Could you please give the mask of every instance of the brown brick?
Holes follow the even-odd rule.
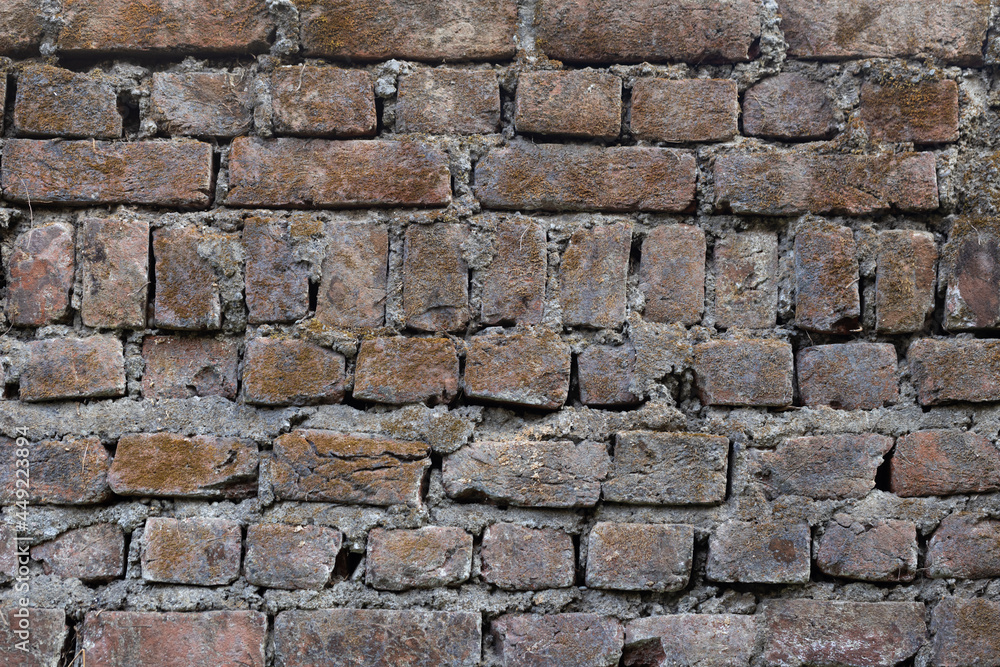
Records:
[[[163,496],[197,498],[242,498],[252,496],[257,487],[258,453],[256,444],[250,440],[202,435],[187,437],[179,434],[157,433],[125,435],[118,440],[116,452],[108,477],[111,486],[117,494],[125,496]]]
[[[861,215],[896,211],[911,212],[936,210],[939,205],[935,159],[933,153],[904,153],[889,155],[822,155],[804,152],[731,153],[717,157],[714,168],[715,202],[717,208],[739,214],[786,216],[810,212]]]
[[[267,630],[267,617],[265,613],[250,611],[169,612],[101,611],[87,612],[82,629],[82,647],[86,652],[88,662],[105,667],[163,667],[182,664],[188,667],[264,667]]]
[[[859,267],[857,257],[857,249],[852,231],[846,227],[824,222],[802,225],[796,233],[794,249],[796,289],[795,304],[795,325],[803,330],[827,333],[848,334],[860,329]]]
[[[18,564],[18,548],[17,533],[14,526],[4,523],[0,523],[0,583],[7,583],[12,580],[17,576]]]
[[[120,328],[141,329],[145,327],[149,279],[148,273],[149,253],[149,225],[147,221],[90,218],[83,221],[80,241],[82,266],[82,294],[81,317],[84,325],[97,328]]]
[[[506,218],[497,223],[494,239],[496,253],[488,267],[483,270],[482,319],[485,324],[540,324],[544,310],[547,264],[547,243],[545,233],[538,223],[530,219]]]
[[[246,252],[246,301],[249,313],[248,322],[254,324],[269,322],[291,322],[305,317],[309,309],[309,266],[305,260],[297,256],[292,244],[292,237],[301,231],[292,229],[297,223],[288,220],[252,217],[244,222],[243,236]]]
[[[1000,231],[988,220],[983,220],[977,217],[960,217],[953,224],[943,253],[940,279],[946,286],[945,317],[944,327],[952,331],[972,329],[994,328],[1000,325],[1000,262]]]
[[[238,137],[233,142],[230,156],[229,191],[225,203],[239,207],[330,208],[372,206],[427,206],[448,204],[451,200],[451,180],[447,156],[439,149],[415,142],[383,141],[335,141],[284,138],[267,140],[254,137]]]
[[[369,586],[381,590],[401,591],[413,588],[433,588],[460,584],[468,579],[471,573],[473,537],[460,528],[429,526],[412,530],[385,530],[377,528],[370,531],[368,537],[365,579]]]
[[[3,148],[2,183],[5,198],[20,203],[42,203],[94,205],[112,204],[149,205],[171,207],[207,207],[212,187],[212,150],[210,145],[193,141],[174,141],[110,142],[7,139]]]
[[[860,2],[841,0],[779,0],[778,6],[790,56],[809,59],[838,60],[875,57],[892,57],[937,58],[951,64],[977,66],[982,63],[982,53],[989,15],[989,6],[979,0],[948,0],[932,3],[913,2],[909,0],[864,0]]]
[[[72,224],[56,222],[32,228],[18,235],[14,243],[13,251],[8,259],[9,275],[6,310],[10,323],[15,326],[40,326],[66,320],[70,313],[70,295],[73,287],[75,266],[74,233]]]
[[[943,519],[928,543],[925,563],[928,575],[933,578],[986,579],[1000,576],[1000,520],[985,519],[971,512],[956,512]]]
[[[212,259],[199,251],[200,247],[229,240],[227,235],[191,227],[156,228],[153,232],[153,247],[155,262],[155,290],[153,308],[152,327],[183,330],[218,330],[222,324],[222,305],[218,281]]]
[[[578,379],[581,402],[589,406],[622,406],[633,405],[639,402],[641,398],[632,393],[631,386],[636,355],[634,349],[628,345],[615,347],[600,345],[591,345],[577,357]]]
[[[791,404],[793,395],[792,388],[793,360],[791,345],[777,340],[733,340],[729,341],[713,341],[697,345],[695,349],[695,370],[698,394],[704,404],[713,405],[783,406]]]
[[[459,363],[454,343],[447,338],[414,338],[393,337],[362,340],[357,362],[353,397],[357,399],[394,404],[425,402],[434,403],[448,403],[457,395],[459,388]]]
[[[68,0],[61,5],[60,19],[62,23],[57,42],[58,50],[64,54],[79,54],[87,52],[124,54],[157,54],[180,53],[205,54],[261,53],[267,51],[274,28],[264,0],[223,0],[207,4],[199,0],[159,0],[146,4],[137,4],[132,0],[103,0],[97,3],[87,0]]]
[[[253,525],[248,528],[244,574],[249,584],[268,588],[289,589],[322,589],[330,580],[342,543],[342,533],[326,526],[310,525],[291,525],[270,523]]]
[[[319,430],[299,429],[275,439],[271,469],[275,496],[281,499],[363,504],[384,506],[404,504],[416,507],[421,505],[421,487],[430,464],[428,444],[342,434]]]
[[[854,343],[816,346],[802,349],[797,356],[797,379],[802,402],[807,406],[825,405],[844,410],[867,410],[880,408],[898,402],[899,398],[895,347],[889,343]]]
[[[751,231],[740,233],[732,233],[716,241],[714,250],[715,270],[715,324],[720,327],[769,328],[775,326],[778,297],[779,272],[777,235],[773,232],[761,231]]]
[[[823,573],[834,576],[867,581],[888,582],[912,581],[916,575],[918,546],[915,524],[909,521],[889,520],[855,521],[845,516],[839,516],[828,526],[817,547],[816,556],[817,566]]]
[[[437,612],[402,610],[343,609],[293,610],[278,613],[274,623],[274,646],[276,663],[285,667],[312,667],[319,664],[363,665],[367,667],[399,667],[403,665],[445,667],[473,667],[480,664],[482,637],[480,612]]]
[[[68,436],[61,441],[45,440],[28,444],[30,485],[25,499],[30,503],[61,504],[86,504],[99,503],[109,499],[111,492],[107,478],[111,463],[111,457],[98,438]],[[2,439],[0,443],[0,503],[11,506],[18,499],[17,466],[17,451],[25,446],[25,441]]]
[[[798,140],[823,139],[835,133],[837,129],[833,108],[823,84],[794,73],[781,73],[756,84],[746,91],[743,104],[743,121],[744,131],[747,135],[786,140]]]
[[[445,457],[443,467],[443,484],[449,497],[463,499],[487,498],[517,506],[565,508],[595,506],[600,496],[600,484],[608,474],[609,458],[604,445],[588,441],[577,444],[570,441],[506,442],[485,442],[479,441],[465,446],[456,452]],[[540,469],[546,470],[544,475],[538,474]]]
[[[696,167],[694,157],[690,152],[661,148],[628,146],[608,147],[560,145],[538,145],[516,141],[507,147],[493,149],[477,163],[475,170],[476,194],[485,207],[504,209],[566,211],[622,211],[683,212],[694,204]]]
[[[511,333],[489,333],[472,337],[468,343],[464,382],[465,394],[469,399],[548,409],[558,409],[565,403],[568,395],[571,369],[571,354],[569,345],[561,341],[559,335],[548,330],[518,329]]]
[[[957,84],[952,79],[917,83],[899,82],[882,85],[866,83],[861,88],[858,118],[872,141],[911,142],[917,144],[927,144],[955,142],[958,138],[959,109]]]
[[[947,597],[935,605],[931,626],[934,637],[933,648],[933,664],[940,667],[963,667],[969,665],[985,667],[997,667],[1000,663],[1000,634],[996,630],[1000,625],[1000,602],[981,599],[966,599]]]
[[[436,134],[472,134],[498,132],[500,120],[500,93],[496,73],[492,70],[421,69],[399,78],[396,112],[396,128],[398,132],[418,132]]]
[[[639,274],[639,288],[645,298],[645,320],[668,323],[695,324],[700,321],[704,308],[705,265],[706,249],[704,232],[699,228],[688,225],[671,225],[658,227],[650,231],[643,243]]]
[[[751,57],[755,41],[760,37],[761,27],[756,5],[749,0],[738,0],[721,4],[712,0],[698,0],[681,5],[652,2],[628,2],[622,0],[542,0],[538,10],[538,47],[549,57],[572,63],[661,62],[683,61],[697,63],[746,62]]]
[[[117,108],[117,95],[111,84],[99,75],[82,74],[42,64],[27,66],[21,70],[18,79],[13,119],[16,132],[24,136],[51,136],[111,139],[122,135],[122,117]]]
[[[275,131],[281,134],[328,137],[348,137],[371,136],[375,134],[377,121],[372,76],[367,71],[302,65],[276,68],[272,75],[272,103]]]
[[[199,518],[177,519],[158,517],[151,517],[146,520],[142,541],[141,564],[143,579],[147,581],[210,586],[231,583],[238,578],[240,571],[241,549],[241,530],[238,522],[217,518]]]
[[[568,326],[589,326],[597,328],[619,327],[624,321],[626,313],[626,284],[631,247],[631,222],[619,222],[596,226],[592,229],[581,228],[574,231],[563,255],[559,270],[559,301],[562,309],[563,323]]]
[[[917,388],[919,403],[924,406],[960,401],[979,402],[1000,401],[1000,383],[997,379],[1000,375],[1000,341],[986,340],[946,340],[920,339],[911,344],[907,354],[912,378]]]
[[[901,497],[912,497],[1000,491],[1000,450],[990,439],[978,434],[963,431],[931,430],[912,433],[897,439],[894,453],[890,461],[890,483],[892,492]]]
[[[290,339],[254,338],[247,343],[244,359],[243,382],[245,401],[250,404],[271,406],[288,405],[303,405],[321,403],[338,403],[343,401],[345,380],[345,360],[342,354],[306,341]]]
[[[571,536],[560,530],[527,528],[513,524],[498,523],[489,526],[484,530],[481,551],[482,564],[481,573],[484,581],[505,590],[543,590],[549,588],[565,588],[573,585],[575,568],[574,547]]]
[[[506,614],[492,621],[491,628],[501,665],[505,667],[553,667],[557,665],[572,665],[594,667],[617,667],[621,657],[625,631],[617,619],[586,613],[563,613],[559,614]]]
[[[611,472],[602,487],[604,501],[635,504],[689,505],[718,504],[725,500],[727,480],[729,440],[725,437],[696,433],[660,433],[648,431],[634,431],[617,433]]]
[[[0,8],[0,55],[13,55],[38,51],[43,36],[44,22],[41,0],[7,0]]]
[[[876,330],[881,333],[907,333],[922,330],[926,320],[933,312],[935,305],[936,264],[938,255],[934,237],[931,233],[908,230],[886,230],[879,232],[875,293],[876,315]]]
[[[518,75],[514,112],[514,123],[518,133],[610,140],[616,139],[621,131],[622,101],[622,81],[619,76],[608,73],[583,70],[569,71],[553,71],[523,72]]]
[[[184,338],[172,336],[150,336],[143,340],[142,353],[146,368],[143,378],[143,395],[147,398],[186,398],[194,396],[221,396],[231,400],[236,397],[239,354],[239,340],[234,338],[217,339],[207,338]]]
[[[174,136],[220,137],[226,138],[248,133],[253,123],[253,104],[248,76],[223,72],[159,72],[153,74],[151,84],[149,118],[157,122],[164,133]]]
[[[776,667],[788,667],[817,664],[837,664],[846,667],[891,667],[913,656],[925,641],[924,604],[914,602],[850,602],[797,599],[767,601],[764,606],[765,642],[764,663]]]
[[[878,467],[883,463],[883,458],[893,447],[893,438],[872,434],[844,434],[838,435],[811,436],[785,439],[774,451],[756,450],[754,458],[759,466],[758,473],[769,496],[794,495],[820,499],[862,498],[875,488],[875,478]]]
[[[76,578],[86,582],[104,582],[113,580],[122,576],[125,568],[125,542],[123,530],[116,524],[104,523],[68,531],[59,535],[56,539],[31,547],[31,559],[44,561],[45,572],[64,578]]]
[[[469,234],[466,225],[436,224],[431,226],[421,225],[410,225],[405,234],[403,265],[403,307],[407,326],[422,331],[458,331],[465,328],[470,316],[468,301],[468,267],[462,252],[462,246]]]
[[[691,526],[650,524],[598,522],[591,531],[589,537],[585,580],[588,587],[601,589],[667,592],[683,589],[688,583],[691,573],[695,532]]]
[[[754,653],[758,630],[758,621],[755,616],[728,614],[704,614],[698,613],[657,616],[635,619],[626,626],[624,661],[625,667],[672,667],[677,666],[726,667],[748,667]]]
[[[366,223],[330,223],[327,228],[327,245],[322,267],[322,278],[317,297],[316,319],[329,326],[343,328],[374,328],[384,325],[389,244],[386,226]]]
[[[672,80],[652,78],[639,78],[633,86],[631,112],[631,130],[637,139],[672,143],[729,141],[739,132],[738,124],[739,106],[736,82],[732,80],[709,79]]]
[[[0,622],[0,663],[13,667],[56,667],[62,663],[62,653],[68,632],[64,609],[49,609],[27,608],[27,616],[21,616],[20,607],[15,607],[13,595],[11,601],[1,612],[4,616]]]
[[[92,336],[84,338],[63,338],[32,341],[27,344],[29,356],[20,380],[20,397],[22,401],[35,401],[68,399],[107,398],[124,396],[126,386],[123,349],[120,341],[110,336]]]
[[[810,576],[810,529],[807,523],[779,523],[766,520],[751,522],[732,520],[718,526],[710,538],[706,574],[707,580],[721,582],[785,584],[808,583]]]

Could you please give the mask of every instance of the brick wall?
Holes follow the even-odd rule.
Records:
[[[4,0],[0,6],[0,256],[3,260],[0,441],[0,664],[36,667],[588,666],[1000,665],[1000,101],[999,9],[986,0],[524,0]]]

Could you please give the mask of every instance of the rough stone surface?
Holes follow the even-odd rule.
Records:
[[[110,83],[97,76],[86,75],[47,65],[35,65],[23,69],[18,78],[13,120],[15,130],[22,136],[56,136],[72,138],[91,137],[102,139],[119,138],[122,133],[122,117],[118,111],[116,94]]]
[[[959,97],[957,84],[950,79],[913,84],[909,82],[880,85],[868,83],[862,86],[860,96],[859,119],[871,140],[891,142],[912,142],[916,144],[929,144],[955,142],[959,135]]]
[[[168,135],[228,138],[247,133],[253,123],[253,105],[249,77],[245,74],[222,72],[188,72],[184,73],[165,72],[154,74],[152,78],[150,100],[150,116]]]
[[[241,532],[239,523],[227,519],[205,518],[176,519],[157,517],[149,517],[146,522],[142,540],[141,563],[143,579],[150,582],[174,583],[207,586],[232,583],[240,573],[241,549]],[[212,653],[218,654],[218,649],[213,647]]]
[[[714,249],[715,271],[715,323],[720,327],[768,328],[775,325],[778,298],[779,268],[777,236],[773,232],[763,231],[750,231],[724,237],[716,242]]]
[[[816,562],[818,569],[828,575],[868,581],[895,582],[912,581],[916,575],[918,550],[916,528],[912,522],[896,520],[853,521],[849,516],[839,516],[829,524],[816,549]]]
[[[983,402],[1000,400],[1000,383],[997,379],[1000,375],[1000,342],[988,340],[945,340],[921,339],[913,342],[908,349],[907,357],[920,404],[926,406],[960,401]]]
[[[457,331],[466,327],[470,316],[468,301],[468,267],[462,252],[462,246],[468,236],[468,228],[463,225],[437,224],[432,226],[415,225],[408,228],[405,237],[403,275],[404,279],[403,306],[407,326],[422,331]]]
[[[617,138],[621,131],[622,97],[622,81],[619,76],[607,73],[583,70],[579,71],[556,71],[522,72],[518,77],[514,111],[514,123],[518,133],[610,140]]]
[[[898,438],[890,464],[890,484],[892,492],[902,497],[992,492],[1000,490],[1000,450],[990,439],[978,434],[953,430],[931,430],[912,433]]]
[[[542,320],[544,310],[547,258],[546,237],[541,225],[530,219],[506,218],[496,224],[496,254],[490,264],[483,272],[483,284],[481,318],[485,324],[539,324]]]
[[[342,328],[380,327],[384,322],[387,280],[387,268],[389,245],[387,230],[384,226],[361,223],[332,223],[328,228],[326,254],[322,266],[322,277],[317,296],[316,319],[328,326]]]
[[[894,345],[887,343],[824,345],[800,349],[797,358],[797,381],[802,402],[806,405],[826,405],[845,410],[874,409],[893,404],[900,400],[896,367],[897,360]]]
[[[28,359],[20,379],[20,400],[25,401],[34,401],[68,399],[111,398],[124,395],[126,383],[122,342],[110,336],[92,336],[84,338],[59,338],[28,342]]]
[[[422,69],[402,77],[399,82],[396,110],[397,130],[401,132],[415,132],[435,134],[472,134],[493,133],[499,129],[501,108],[499,85],[496,74],[490,70],[437,69]]]
[[[74,242],[74,231],[71,225],[57,222],[30,229],[18,235],[8,259],[9,272],[6,311],[9,322],[15,326],[39,326],[66,320],[70,313],[70,295],[73,287],[75,265]]]
[[[281,134],[326,137],[354,137],[375,135],[377,121],[372,76],[364,70],[357,70],[300,65],[275,68],[271,78],[272,106],[274,113],[274,129]]]
[[[248,527],[244,574],[250,584],[267,588],[290,589],[322,589],[330,580],[341,548],[343,535],[338,531],[325,526],[268,523]]]
[[[173,336],[149,336],[143,339],[142,353],[145,364],[142,387],[144,398],[186,398],[194,396],[220,396],[231,400],[236,398],[239,356],[239,341],[235,338],[193,338]]]
[[[810,576],[810,529],[807,523],[770,521],[745,521],[731,520],[722,524],[714,531],[709,540],[706,576],[709,581],[748,583],[787,584],[808,583]]]
[[[85,326],[114,329],[122,328],[141,329],[145,327],[149,281],[149,222],[141,220],[91,219],[83,221],[79,242],[83,282],[80,315]]]
[[[671,225],[656,228],[649,233],[643,243],[639,275],[639,287],[645,299],[645,319],[656,322],[675,323],[690,325],[698,323],[704,310],[705,294],[705,234],[701,229],[688,225]]]
[[[16,539],[17,535],[15,528],[5,523],[0,523],[0,582],[5,584],[12,580],[17,576],[18,564],[17,541]],[[572,556],[570,562],[572,567]]]
[[[697,389],[703,403],[710,405],[782,406],[791,404],[793,395],[792,383],[793,363],[791,346],[781,341],[773,340],[736,340],[730,341],[713,341],[695,346],[694,361]]]
[[[75,578],[88,582],[107,582],[123,576],[125,566],[125,544],[124,533],[118,525],[105,523],[68,531],[58,536],[55,540],[43,543],[31,548],[31,559],[44,561],[45,571],[64,578]]]
[[[637,139],[672,143],[728,141],[738,134],[739,103],[736,82],[732,80],[706,79],[673,80],[652,78],[641,78],[636,81],[632,89],[631,130]]]
[[[40,0],[9,0],[0,9],[0,55],[13,55],[22,53],[37,52],[43,35],[44,22]]]
[[[155,260],[155,279],[156,287],[154,296],[152,325],[161,328],[184,330],[218,330],[222,324],[222,305],[216,273],[211,260],[200,253],[198,248],[225,238],[215,232],[191,227],[156,228],[153,233],[153,252]]]
[[[424,402],[429,403],[448,403],[457,395],[459,388],[459,362],[454,343],[447,338],[414,338],[393,337],[387,338],[366,339],[361,344],[357,363],[353,395],[356,399],[393,404]]]
[[[691,573],[694,542],[694,532],[692,526],[649,524],[598,522],[589,534],[585,582],[588,587],[617,590],[668,592],[682,589],[688,584]]]
[[[857,257],[857,249],[852,231],[846,227],[821,222],[800,227],[796,235],[794,250],[796,292],[795,305],[795,325],[801,329],[818,332],[844,334],[856,332],[860,327],[859,267]]]
[[[244,396],[247,403],[271,406],[323,403],[336,403],[344,400],[345,360],[342,354],[305,341],[264,338],[255,338],[247,343],[244,359],[243,382]]]
[[[570,535],[557,529],[534,529],[507,523],[498,523],[489,526],[484,530],[481,551],[481,574],[484,581],[505,590],[542,590],[550,588],[564,588],[574,585],[574,545]]]
[[[27,617],[14,615],[20,613],[19,608],[6,607],[3,611],[3,617],[0,621],[0,662],[11,667],[57,667],[61,662],[63,646],[68,634],[65,613],[62,609],[27,608]],[[29,636],[26,638],[18,633],[22,620],[27,624]],[[28,641],[29,652],[23,651],[17,645],[24,640]]]
[[[571,357],[570,348],[551,330],[516,330],[512,333],[493,333],[476,336],[468,341],[464,381],[465,394],[470,399],[546,409],[559,409],[566,401],[570,385]]]
[[[884,230],[879,233],[875,293],[876,315],[876,330],[882,333],[894,334],[915,332],[924,328],[925,322],[935,308],[936,265],[938,254],[933,235],[927,232],[904,230]]]
[[[746,91],[742,108],[744,132],[749,135],[785,140],[809,140],[825,138],[835,133],[837,128],[832,105],[823,84],[813,81],[802,75],[793,73],[782,73],[757,83]]]
[[[619,664],[624,640],[624,631],[617,619],[585,613],[547,614],[513,614],[502,616],[492,622],[491,629],[501,663],[505,667],[547,667],[561,664],[594,667],[615,667]]]
[[[1000,521],[984,518],[972,512],[957,512],[943,519],[928,543],[926,557],[927,575],[933,578],[982,579],[1000,576]]]
[[[625,627],[624,666],[629,667],[747,667],[753,657],[758,630],[758,622],[755,616],[728,614],[699,614],[655,616],[633,620]]]
[[[394,530],[375,529],[369,532],[368,539],[365,576],[367,583],[375,589],[399,591],[415,588],[433,588],[461,584],[469,578],[471,572],[473,541],[472,536],[458,528],[429,526],[413,530],[398,529]]]
[[[249,323],[254,324],[269,322],[291,322],[305,317],[309,310],[309,266],[295,254],[292,241],[302,230],[293,228],[295,223],[284,220],[253,217],[244,222],[243,237],[246,254],[246,283],[245,292]]]
[[[625,221],[586,229],[578,229],[572,235],[559,268],[559,302],[563,312],[563,322],[568,326],[578,325],[602,328],[621,326],[626,314],[626,284],[631,246],[631,225]]]
[[[982,220],[970,218],[959,218],[953,225],[942,257],[940,281],[946,285],[945,326],[950,331],[990,328],[1000,325],[1000,289],[997,285],[1000,278],[1000,237],[994,228],[983,224]]]
[[[66,504],[88,504],[104,502],[109,499],[111,492],[107,478],[111,463],[111,457],[96,437],[67,437],[60,440],[42,440],[30,443],[28,460],[29,482],[26,499],[29,503]],[[0,442],[0,503],[11,505],[18,501],[18,475],[17,452],[26,443],[4,438]]]
[[[629,346],[621,346],[617,347],[592,345],[577,357],[578,378],[581,402],[589,406],[629,406],[638,403],[640,399],[631,391],[633,372],[636,356],[634,349]]]
[[[947,597],[939,602],[934,608],[931,630],[934,635],[933,652],[933,664],[943,667],[958,667],[966,665],[975,665],[985,667],[994,667],[1000,663],[1000,635],[995,631],[1000,624],[1000,603],[982,599],[963,599],[955,597]]]

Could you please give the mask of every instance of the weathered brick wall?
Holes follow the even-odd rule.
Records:
[[[0,405],[0,665],[43,667],[566,666],[1000,665],[1000,80],[1000,13],[986,0],[52,0],[0,0],[2,335],[3,400]]]

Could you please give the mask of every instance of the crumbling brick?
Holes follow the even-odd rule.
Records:
[[[368,533],[365,581],[375,589],[399,591],[414,588],[433,588],[459,584],[467,580],[470,576],[472,560],[472,536],[458,528],[429,526],[414,530],[392,530],[374,529]]]
[[[123,576],[125,566],[125,540],[123,531],[118,525],[105,523],[67,531],[55,539],[32,547],[30,552],[33,559],[43,561],[46,573],[53,573],[57,576],[65,578],[76,578],[86,582],[107,582]]]
[[[687,585],[691,572],[694,543],[694,532],[691,526],[626,523],[598,522],[589,534],[586,574],[586,586],[594,588],[621,590],[665,592],[680,590]]]
[[[502,589],[511,590],[543,590],[549,588],[564,588],[574,585],[574,545],[570,535],[555,529],[534,529],[506,523],[498,523],[487,527],[484,531],[481,552],[483,580]]]

